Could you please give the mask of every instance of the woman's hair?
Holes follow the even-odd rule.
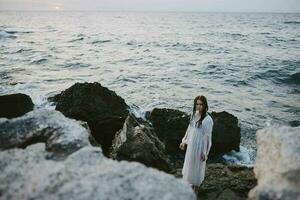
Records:
[[[207,114],[208,109],[208,105],[206,97],[202,95],[198,95],[200,96],[195,97],[193,107],[193,111],[192,115],[190,119],[190,124],[192,120],[192,118],[193,118],[196,111],[196,106],[197,100],[200,100],[203,104],[204,108],[202,114],[201,112],[201,117],[196,123],[197,127],[200,128],[198,127],[202,126],[202,122],[205,117],[208,113]]]

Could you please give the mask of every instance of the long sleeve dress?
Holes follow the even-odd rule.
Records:
[[[185,135],[182,139],[182,143],[188,144],[185,155],[184,163],[182,171],[183,179],[193,185],[198,186],[203,182],[205,175],[206,160],[202,162],[201,155],[208,155],[212,144],[212,135],[213,121],[211,117],[207,114],[205,118],[203,119],[202,124],[198,129],[196,126],[196,121],[194,116],[186,131]]]

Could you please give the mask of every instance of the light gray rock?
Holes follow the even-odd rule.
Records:
[[[7,149],[17,147],[23,148],[31,144],[39,142],[45,142],[48,153],[49,158],[61,159],[84,146],[90,145],[88,138],[89,134],[88,131],[77,122],[75,120],[67,118],[61,113],[53,110],[40,109],[32,111],[21,117],[16,118],[12,119],[6,119],[2,118],[0,121],[0,149]]]
[[[117,161],[104,157],[100,148],[88,146],[82,148],[70,155],[64,160],[57,161],[45,159],[47,153],[44,144],[41,143],[29,146],[25,149],[11,149],[0,152],[0,199],[24,199],[45,199],[49,200],[56,199],[72,199],[77,200],[110,199],[114,200],[131,199],[149,199],[171,200],[176,199],[180,200],[197,199],[189,185],[181,179],[177,179],[173,176],[152,168],[148,168],[142,164],[135,162],[121,161]]]
[[[293,200],[300,199],[300,127],[274,127],[276,126],[262,129],[257,131],[257,156],[254,171],[255,175],[258,180],[258,185],[249,192],[248,197],[251,199],[256,199],[265,200],[269,199],[276,200]]]

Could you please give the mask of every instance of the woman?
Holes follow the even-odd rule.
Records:
[[[191,113],[190,123],[179,147],[180,149],[184,150],[187,144],[187,148],[184,161],[183,170],[182,168],[183,179],[189,182],[195,192],[200,185],[203,181],[205,176],[205,172],[206,162],[212,143],[212,135],[213,121],[211,117],[207,112],[208,108],[207,100],[205,96],[197,96],[194,100],[193,113]]]

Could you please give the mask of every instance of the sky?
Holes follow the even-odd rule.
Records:
[[[197,12],[295,12],[300,13],[300,0],[0,0],[0,10],[54,10],[58,11],[65,10],[88,10],[111,11],[183,11],[190,12],[188,11]]]

